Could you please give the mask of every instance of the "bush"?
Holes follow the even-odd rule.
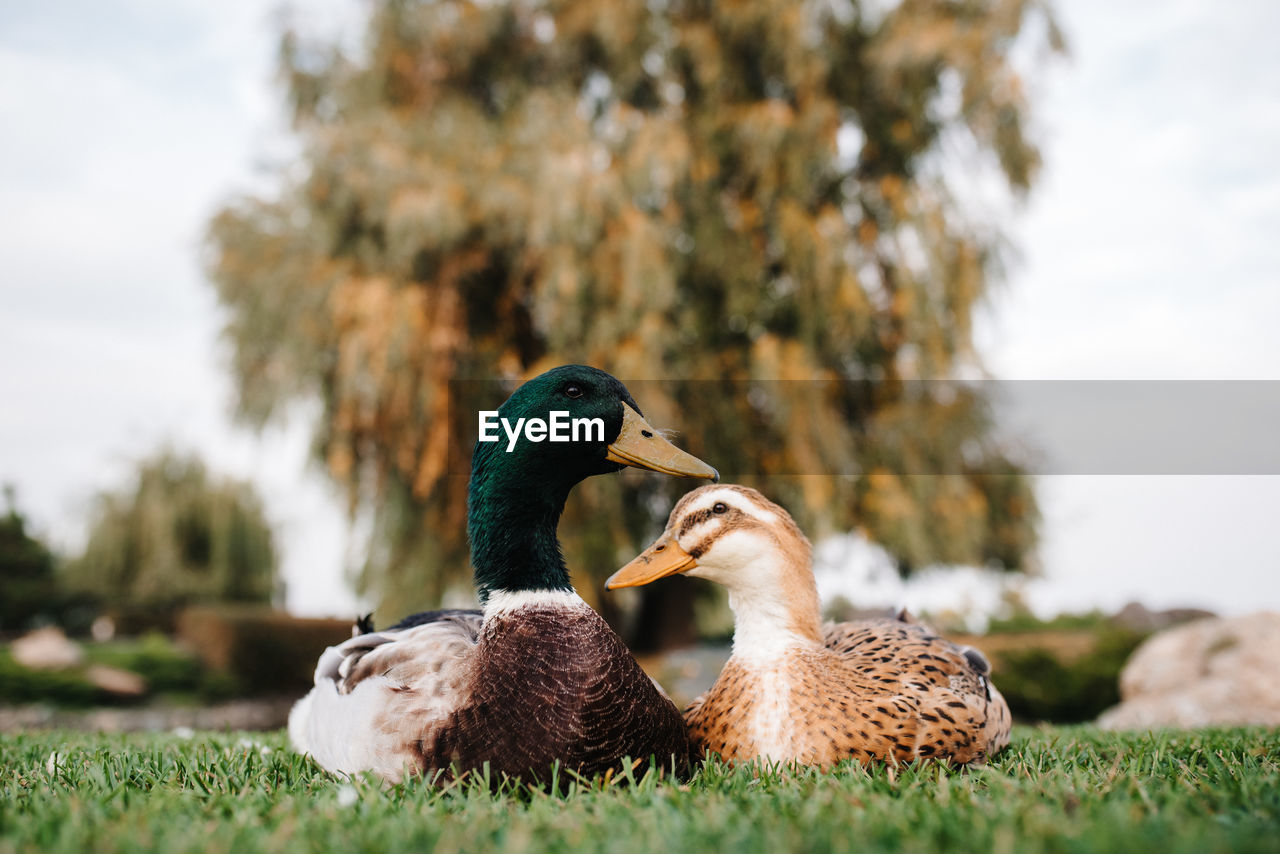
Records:
[[[206,681],[206,670],[199,658],[192,653],[178,647],[161,633],[150,633],[141,638],[115,641],[99,645],[91,645],[86,648],[87,658],[92,662],[133,672],[143,677],[152,693],[203,693]]]
[[[208,669],[197,656],[177,646],[162,634],[154,633],[139,639],[128,639],[85,645],[85,661],[83,665],[63,670],[32,670],[16,662],[8,650],[0,647],[0,703],[43,703],[59,706],[117,705],[135,703],[144,698],[117,695],[97,688],[86,676],[87,667],[101,665],[131,672],[143,677],[147,685],[146,698],[161,694],[177,700],[200,701],[223,699],[236,694],[237,685],[234,679]]]
[[[1133,651],[1144,638],[1145,634],[1117,628],[1102,628],[1095,633],[1095,642],[1091,651],[1073,660],[1067,660],[1044,646],[1032,646],[1026,649],[1005,651],[998,657],[993,680],[1008,702],[1013,715],[1020,720],[1068,723],[1089,721],[1119,702],[1119,674]]]
[[[264,608],[225,606],[201,606],[184,610],[178,619],[179,637],[193,649],[212,672],[233,680],[239,691],[252,694],[303,693],[312,686],[315,667],[319,657],[326,647],[351,637],[351,623],[347,621],[297,618]]]
[[[86,680],[79,670],[31,670],[16,662],[7,649],[0,648],[0,701],[13,704],[43,702],[59,705],[78,706],[94,705],[105,699],[101,691]]]
[[[1065,613],[1056,615],[1048,619],[1043,619],[1024,609],[1018,609],[1008,616],[991,618],[986,630],[988,634],[1000,634],[1045,631],[1063,631],[1078,630],[1101,631],[1111,628],[1114,624],[1113,618],[1098,610],[1081,613]]]

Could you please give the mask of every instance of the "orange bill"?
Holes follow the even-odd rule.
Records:
[[[664,577],[685,571],[697,565],[695,559],[679,546],[673,537],[664,534],[660,539],[607,580],[605,587],[610,590],[628,587],[642,586]]]
[[[623,424],[617,439],[608,446],[607,460],[620,464],[652,470],[678,476],[709,479],[718,483],[719,476],[716,470],[699,459],[679,449],[661,435],[635,410],[624,403],[624,415]]]

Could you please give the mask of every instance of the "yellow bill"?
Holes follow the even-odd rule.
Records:
[[[685,571],[696,566],[696,560],[678,545],[673,537],[664,534],[659,540],[609,578],[604,586],[610,590],[628,587],[642,586],[664,577]]]
[[[719,476],[716,470],[699,459],[676,447],[663,437],[635,410],[624,403],[624,417],[622,427],[616,440],[608,446],[607,459],[619,464],[652,470],[672,475],[695,478],[703,478],[718,482]]]

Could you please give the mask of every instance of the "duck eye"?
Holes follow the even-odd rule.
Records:
[[[578,385],[574,384],[569,384],[564,390],[565,395],[570,398],[575,399],[580,398],[584,393],[582,388]]]
[[[726,504],[722,502],[718,502],[714,504],[712,509],[714,513],[718,514],[722,514],[727,512],[728,508]]]

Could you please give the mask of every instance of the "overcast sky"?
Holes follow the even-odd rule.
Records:
[[[199,266],[202,229],[213,209],[233,194],[263,186],[261,164],[287,156],[273,71],[276,19],[258,0],[102,0],[0,6],[0,339],[0,480],[14,483],[38,531],[66,549],[79,545],[93,492],[123,483],[132,462],[164,442],[200,451],[217,470],[254,478],[280,534],[292,610],[349,615],[356,605],[342,578],[349,548],[344,517],[331,486],[308,465],[306,412],[258,437],[233,426],[219,311]],[[1059,10],[1073,50],[1034,90],[1047,167],[1028,205],[1018,209],[1010,230],[1020,254],[978,334],[989,366],[1000,377],[1027,379],[1280,379],[1280,172],[1274,162],[1280,147],[1280,4],[1261,0],[1110,3],[1072,0]],[[1158,606],[1197,604],[1232,613],[1280,606],[1279,477],[1145,477],[1049,476],[1038,481],[1045,512],[1044,577],[1027,591],[1040,610],[1114,608],[1133,598]],[[305,3],[312,27],[356,33],[352,3]]]

